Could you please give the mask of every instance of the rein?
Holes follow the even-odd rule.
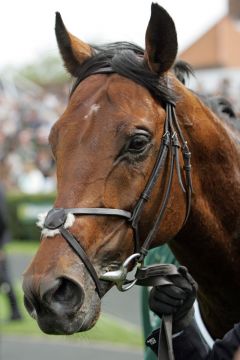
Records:
[[[169,102],[166,105],[166,115],[163,134],[160,147],[156,161],[149,179],[144,190],[136,204],[131,212],[122,209],[102,208],[53,208],[48,213],[44,223],[44,227],[51,230],[58,229],[63,237],[84,263],[95,284],[97,292],[100,298],[104,295],[101,286],[100,280],[113,282],[120,291],[126,291],[136,284],[142,286],[164,286],[172,282],[168,279],[162,282],[159,277],[166,275],[166,266],[161,264],[144,267],[144,260],[160,225],[167,206],[171,191],[174,169],[176,169],[179,184],[182,190],[186,195],[186,212],[183,227],[189,216],[191,205],[192,186],[191,175],[191,164],[190,162],[191,154],[178,122],[175,109],[175,104]],[[69,213],[79,216],[83,215],[90,216],[113,216],[125,218],[133,230],[135,252],[125,260],[119,270],[106,272],[98,276],[92,264],[84,250],[78,241],[64,225]],[[160,209],[155,218],[152,226],[141,246],[140,243],[139,224],[146,202],[150,199],[152,191],[161,173],[165,169],[166,160],[169,155],[169,164],[168,177],[166,187],[161,204]],[[159,342],[165,343],[167,350],[160,350],[167,353],[169,357],[164,357],[164,353],[161,353],[161,359],[174,359],[171,342],[171,317],[165,316],[163,319]],[[127,279],[129,265],[134,262],[135,264],[135,278],[131,280]],[[180,148],[184,164],[185,184],[183,184],[179,157]],[[102,68],[92,74],[109,73],[115,72],[110,68]],[[177,270],[171,269],[171,275],[175,276],[178,274]],[[164,349],[164,344],[160,347]],[[161,336],[166,339],[162,340]]]

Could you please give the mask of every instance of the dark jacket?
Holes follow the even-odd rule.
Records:
[[[216,340],[212,349],[209,348],[202,337],[197,326],[194,320],[189,327],[188,327],[177,336],[173,338],[173,345],[175,360],[232,360],[235,352],[240,346],[240,323],[235,325],[233,329],[228,332],[221,340]],[[151,347],[153,351],[157,354],[157,348],[159,333],[159,328],[149,336],[146,342],[147,346]]]

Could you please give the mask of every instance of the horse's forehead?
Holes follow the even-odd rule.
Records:
[[[142,121],[138,125],[154,122],[155,115],[159,116],[159,110],[156,112],[156,102],[145,88],[126,78],[114,74],[110,76],[104,75],[97,75],[91,76],[83,81],[75,90],[63,115],[51,130],[50,143],[56,143],[58,136],[55,136],[62,130],[71,132],[73,137],[78,137],[79,132],[84,133],[86,129],[88,133],[90,129],[96,131],[101,135],[103,129],[112,131],[115,133],[124,122],[124,126],[131,126],[136,118],[136,122]]]
[[[97,102],[93,103],[90,107],[89,110],[85,116],[84,114],[84,119],[88,119],[90,117],[94,114],[97,114],[99,110],[101,107],[99,103]]]
[[[132,81],[117,74],[110,75],[112,76],[102,75],[98,75],[92,76],[85,80],[74,92],[72,100],[67,107],[78,110],[80,106],[85,118],[90,118],[92,114],[104,114],[104,111],[108,112],[117,109],[121,109],[125,112],[133,112],[135,115],[143,113],[150,110],[154,105],[155,101],[154,100],[146,89]]]

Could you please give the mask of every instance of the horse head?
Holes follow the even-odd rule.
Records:
[[[104,280],[104,273],[119,269],[126,258],[137,251],[134,230],[129,220],[144,190],[156,163],[166,130],[166,104],[176,102],[178,89],[184,86],[169,72],[177,53],[177,37],[173,20],[163,8],[156,4],[152,4],[151,16],[146,32],[146,51],[129,43],[117,43],[101,48],[93,48],[68,32],[63,24],[60,14],[56,14],[56,34],[59,48],[66,68],[76,79],[66,110],[51,130],[49,139],[57,167],[57,197],[54,205],[55,210],[44,219],[41,243],[37,253],[24,275],[25,305],[30,314],[36,318],[41,329],[46,333],[67,334],[87,330],[94,325],[100,312],[100,297],[109,290],[113,284]],[[180,229],[184,221],[186,202],[185,195],[179,184],[180,170],[173,173],[171,181],[172,189],[162,218],[161,231],[151,243],[151,247],[164,243],[173,238]],[[151,230],[154,219],[160,210],[168,182],[171,156],[167,154],[161,174],[154,181],[150,198],[144,203],[139,220],[139,241],[141,245]],[[84,253],[83,257],[87,257],[88,267],[79,252]],[[65,240],[71,236],[72,245]],[[96,283],[100,286],[101,291],[96,291]]]

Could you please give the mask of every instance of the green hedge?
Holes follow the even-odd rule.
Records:
[[[55,197],[55,194],[38,194],[34,195],[22,194],[7,194],[7,201],[9,213],[9,224],[10,230],[14,239],[31,241],[35,241],[39,240],[40,236],[40,229],[36,226],[37,216],[39,213],[43,213],[47,211],[52,208]]]

